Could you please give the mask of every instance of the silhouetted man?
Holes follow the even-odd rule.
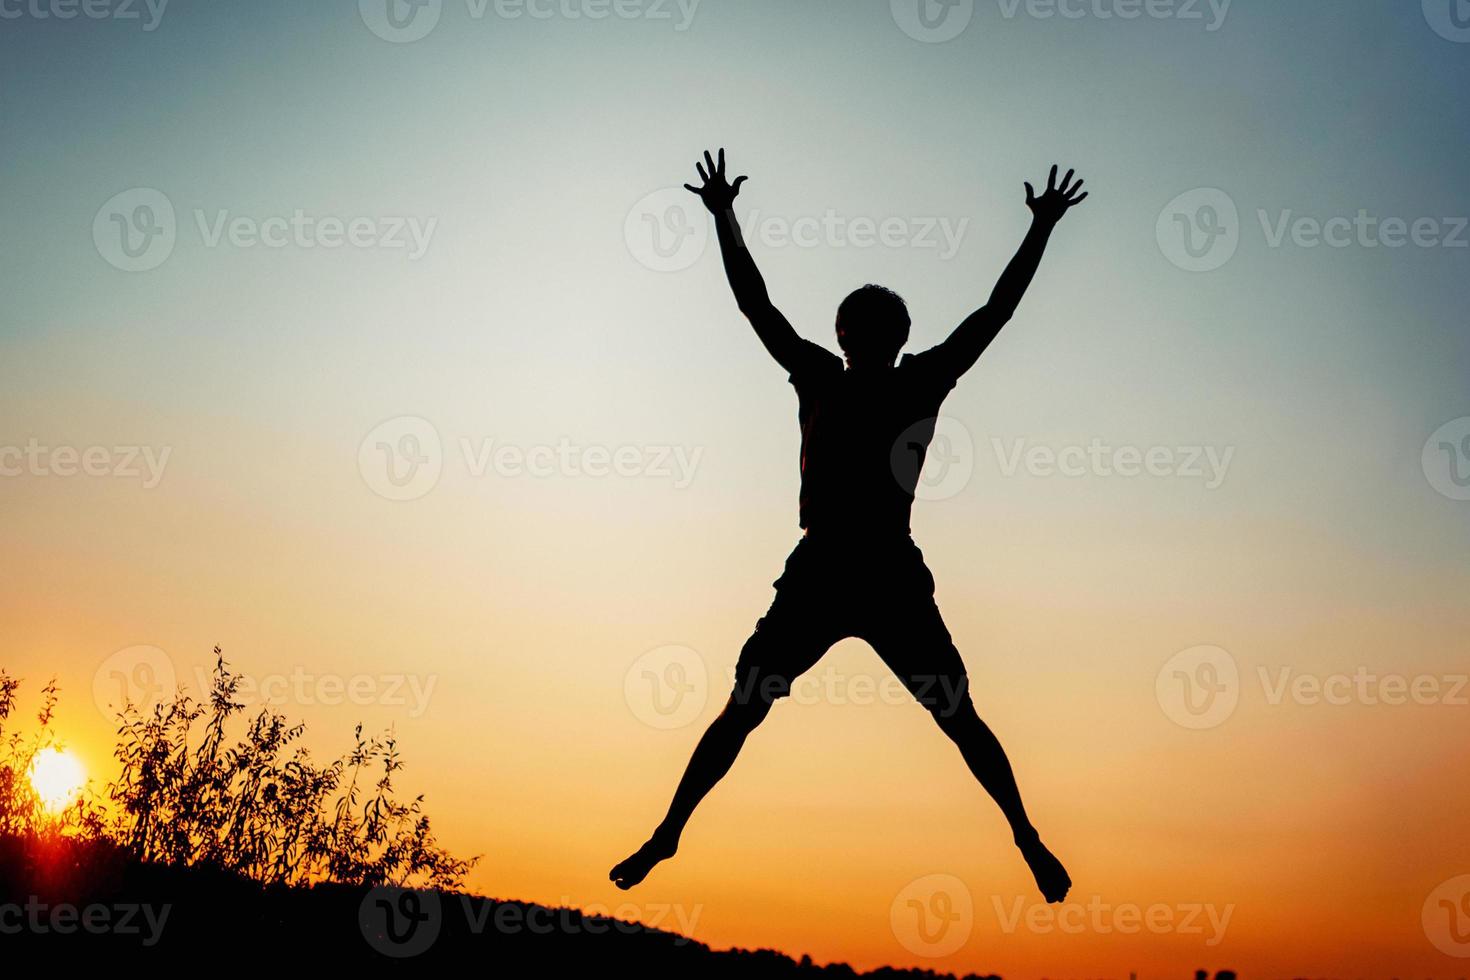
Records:
[[[769,298],[765,283],[744,243],[732,205],[746,176],[727,181],[723,149],[717,163],[707,151],[697,167],[703,186],[686,185],[714,215],[727,276],[740,309],[770,354],[786,370],[798,396],[801,443],[800,525],[806,530],[777,582],[774,602],[740,652],[733,695],[698,743],[663,821],[640,849],[610,871],[610,878],[624,890],[640,883],[657,863],[675,855],[683,829],[698,803],[729,770],[745,741],[791,684],[841,638],[858,637],[870,644],[959,748],[972,773],[1000,806],[1046,901],[1061,902],[1072,884],[1063,866],[1043,844],[1026,813],[1008,760],[999,742],[976,712],[969,694],[967,672],[933,599],[934,581],[910,535],[910,513],[919,474],[943,400],[1012,316],[1037,269],[1052,230],[1065,213],[1088,196],[1070,170],[1058,186],[1055,166],[1041,195],[1025,184],[1033,225],[984,306],[964,320],[942,344],[898,361],[911,321],[901,297],[873,284],[848,295],[837,310],[836,335],[847,362],[801,337]]]

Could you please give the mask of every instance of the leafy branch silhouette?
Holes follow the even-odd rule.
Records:
[[[59,693],[54,679],[43,688],[38,731],[28,738],[6,729],[21,682],[0,671],[0,835],[39,838],[107,839],[142,861],[174,866],[219,868],[265,884],[301,885],[327,881],[373,886],[457,888],[478,859],[458,859],[438,843],[420,795],[406,801],[399,797],[394,782],[404,765],[394,733],[365,736],[361,725],[355,726],[352,749],[340,757],[318,764],[302,741],[306,728],[265,707],[249,718],[238,695],[242,677],[231,670],[217,646],[208,696],[199,702],[182,692],[147,711],[129,702],[120,713],[114,754],[121,768],[103,800],[89,789],[58,814],[49,812],[27,778],[37,754],[58,745],[52,722]],[[243,723],[243,734],[232,740],[229,732]]]

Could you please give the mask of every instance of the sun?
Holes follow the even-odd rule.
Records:
[[[39,752],[32,763],[29,776],[32,787],[45,807],[52,811],[61,811],[71,804],[80,794],[86,782],[85,770],[79,759],[70,751],[52,747]]]

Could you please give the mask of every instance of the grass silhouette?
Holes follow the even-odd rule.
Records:
[[[370,885],[456,887],[475,862],[454,857],[437,843],[419,797],[404,802],[395,793],[394,778],[403,765],[393,733],[366,738],[359,724],[349,753],[320,765],[300,742],[305,729],[266,707],[247,719],[238,696],[241,680],[216,648],[210,690],[204,702],[181,693],[147,711],[130,703],[119,714],[115,754],[121,770],[102,798],[89,787],[60,813],[49,813],[30,782],[29,773],[38,754],[60,746],[52,725],[58,694],[54,680],[43,688],[36,732],[28,737],[7,730],[20,682],[0,670],[0,834],[46,841],[61,839],[106,844],[142,863],[225,871],[262,884],[304,885],[320,881]]]
[[[240,677],[231,673],[218,648],[207,706],[182,695],[146,714],[130,706],[122,713],[115,753],[122,771],[109,793],[120,815],[115,837],[140,860],[175,865],[204,865],[270,884],[303,884],[323,880],[364,884],[456,886],[474,862],[455,858],[436,843],[420,796],[404,803],[396,797],[393,781],[403,764],[392,733],[366,739],[359,724],[349,753],[320,765],[299,742],[305,728],[266,708],[247,721],[244,734],[230,745],[225,729],[244,708],[237,699]]]

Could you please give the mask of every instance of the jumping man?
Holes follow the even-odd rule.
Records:
[[[933,437],[940,406],[961,375],[970,369],[1012,316],[1033,278],[1052,231],[1069,209],[1088,197],[1069,170],[1058,185],[1055,166],[1041,195],[1026,182],[1026,202],[1033,215],[1032,227],[984,306],[969,316],[938,347],[899,359],[911,322],[901,297],[880,286],[866,285],[845,298],[836,314],[836,337],[846,361],[800,336],[770,300],[764,281],[743,239],[732,205],[747,177],[726,178],[724,150],[696,165],[703,186],[688,185],[714,216],[727,277],[739,307],[768,351],[787,373],[798,397],[801,438],[800,525],[806,532],[784,565],[772,604],[741,651],[731,698],[698,743],[663,820],[646,843],[609,873],[620,889],[642,882],[656,864],[675,855],[683,830],[697,805],[730,768],[748,736],[766,717],[774,701],[789,694],[792,683],[840,639],[858,637],[871,645],[958,747],[972,773],[1003,811],[1018,847],[1047,902],[1062,902],[1072,883],[1062,864],[1044,845],[1027,815],[1006,753],[971,701],[966,669],[934,602],[934,580],[910,534],[910,513],[925,452]]]

